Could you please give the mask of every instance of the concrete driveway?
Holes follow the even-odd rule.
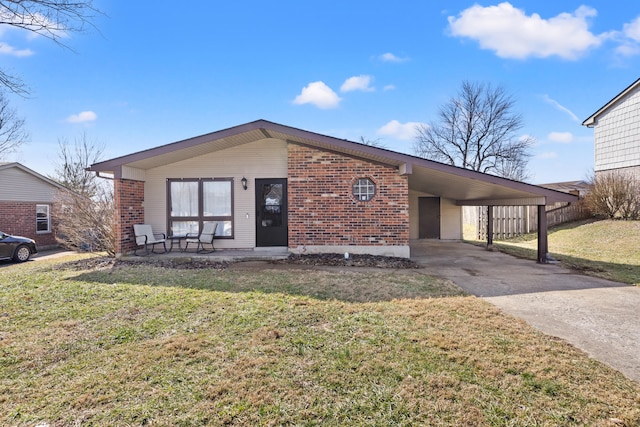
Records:
[[[544,333],[562,338],[584,351],[592,357],[607,364],[632,379],[640,382],[640,288],[619,283],[577,274],[561,266],[552,264],[542,265],[466,243],[433,241],[414,241],[411,245],[411,258],[434,274],[451,280],[468,292],[486,300],[508,313],[524,320]]]

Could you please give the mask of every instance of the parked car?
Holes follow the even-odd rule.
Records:
[[[11,259],[17,262],[26,262],[32,255],[37,253],[37,247],[35,241],[31,239],[19,236],[13,236],[0,231],[0,260],[6,260]]]

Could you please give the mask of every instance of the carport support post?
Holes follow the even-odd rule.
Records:
[[[538,240],[537,263],[548,263],[547,253],[548,255],[548,232],[547,219],[545,205],[537,205],[538,223]]]
[[[487,220],[487,249],[491,249],[493,244],[493,206],[488,206],[487,209],[488,209]]]

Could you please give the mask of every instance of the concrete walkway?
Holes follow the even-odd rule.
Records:
[[[466,291],[487,300],[507,313],[523,319],[542,332],[562,338],[584,351],[592,357],[607,364],[632,379],[640,382],[640,288],[606,280],[580,275],[560,266],[551,264],[543,265],[466,243],[433,241],[414,241],[411,246],[411,258],[434,274],[451,280]]]

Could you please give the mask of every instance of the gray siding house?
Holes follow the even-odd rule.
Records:
[[[634,175],[640,180],[640,78],[613,98],[584,121],[583,125],[594,129],[595,159],[595,171],[596,175],[612,171],[623,171]]]

